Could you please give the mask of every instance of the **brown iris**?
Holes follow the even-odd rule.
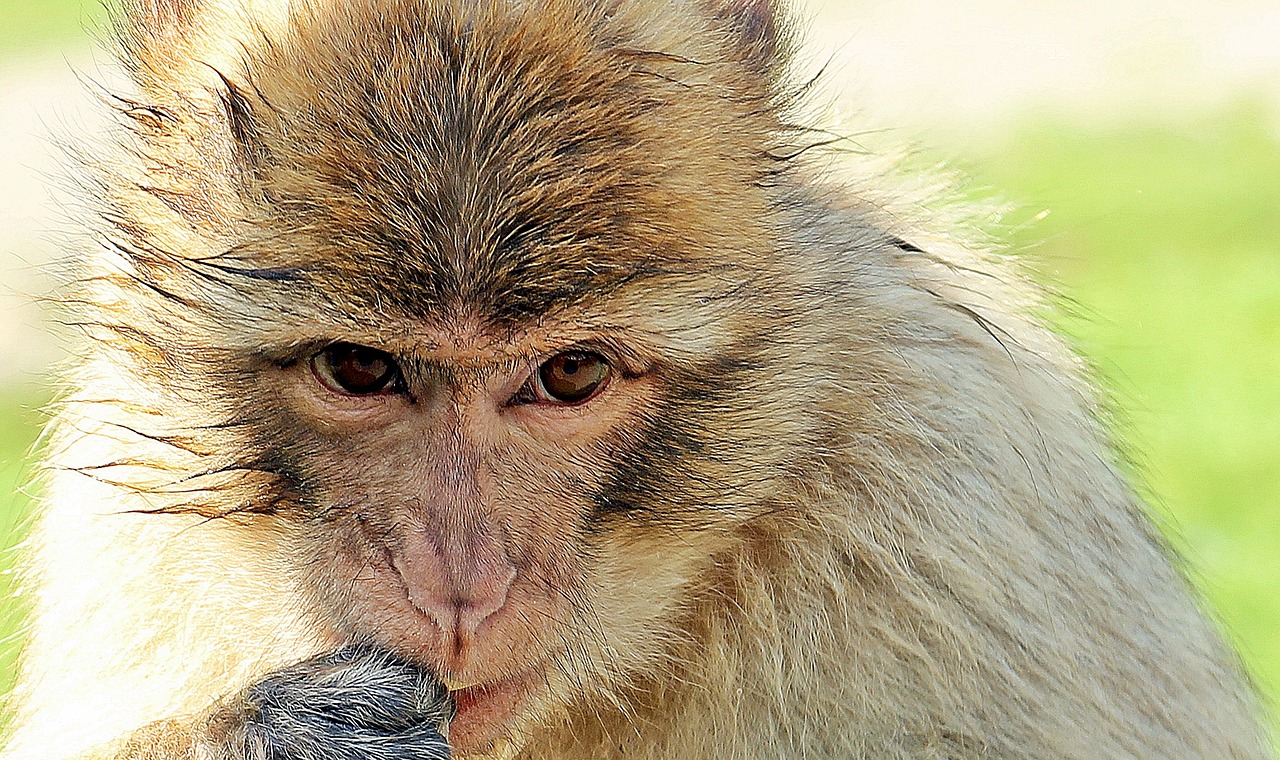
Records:
[[[557,354],[538,367],[538,385],[544,400],[562,404],[576,404],[591,398],[605,383],[609,377],[611,369],[609,363],[600,355],[589,352],[570,351]]]
[[[332,391],[353,395],[369,395],[389,390],[399,378],[399,367],[391,355],[381,350],[349,343],[336,343],[325,348],[313,357],[311,363],[316,377]]]

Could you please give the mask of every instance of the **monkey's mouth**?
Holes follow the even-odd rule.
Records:
[[[455,705],[455,713],[448,727],[448,738],[452,747],[461,755],[491,753],[494,744],[510,738],[509,727],[535,689],[538,680],[531,674],[521,674],[497,682],[478,684],[466,684],[443,679]]]

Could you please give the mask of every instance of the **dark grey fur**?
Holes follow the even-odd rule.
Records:
[[[280,670],[248,688],[234,704],[229,704],[211,721],[211,732],[221,739],[221,760],[448,760],[451,751],[441,732],[454,710],[445,687],[423,670],[378,650],[347,648]]]

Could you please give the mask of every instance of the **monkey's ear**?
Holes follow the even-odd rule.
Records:
[[[151,168],[146,184],[154,195],[162,192],[164,204],[191,220],[223,219],[208,203],[216,194],[210,189],[219,186],[227,197],[257,192],[255,181],[266,158],[260,138],[259,119],[262,112],[246,66],[252,51],[288,20],[283,14],[289,4],[278,0],[123,0],[114,26],[121,61],[136,87],[111,99],[125,118],[123,122],[142,138],[138,149],[156,151],[157,163],[180,168],[170,172]]]
[[[726,33],[734,55],[751,72],[772,79],[776,78],[789,60],[792,47],[792,31],[789,21],[778,0],[703,0],[704,6]]]

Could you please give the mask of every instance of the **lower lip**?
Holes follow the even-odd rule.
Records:
[[[449,725],[449,740],[452,747],[460,754],[478,753],[483,754],[491,750],[494,743],[508,737],[508,727],[516,716],[520,707],[532,691],[532,684],[528,678],[517,677],[499,682],[474,686],[452,692],[455,708],[455,714]]]

